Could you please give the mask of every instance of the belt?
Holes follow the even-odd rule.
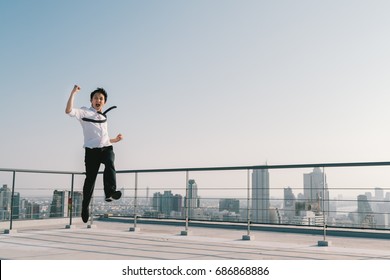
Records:
[[[87,150],[96,151],[103,151],[109,149],[113,149],[113,147],[111,144],[110,146],[100,147],[94,148],[90,148],[86,147],[85,149]]]

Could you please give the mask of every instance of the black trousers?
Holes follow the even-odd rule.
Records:
[[[90,203],[92,197],[97,176],[101,164],[103,163],[105,167],[103,175],[104,192],[106,197],[110,197],[112,193],[116,191],[116,172],[114,164],[115,156],[112,145],[107,147],[89,149],[91,148],[85,148],[85,159],[86,177],[84,182],[83,191],[83,207],[88,207]]]

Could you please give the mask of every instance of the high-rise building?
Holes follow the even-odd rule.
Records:
[[[372,209],[370,204],[366,195],[358,195],[357,199],[358,209],[357,208],[358,216],[358,220],[359,226],[372,228],[375,227],[375,221]]]
[[[8,208],[10,207],[11,199],[11,191],[5,183],[2,188],[0,190],[0,205],[2,209]]]
[[[11,197],[11,192],[7,185],[3,185],[3,186],[0,190],[0,220],[6,220],[10,218]]]
[[[73,192],[72,203],[73,212],[72,215],[75,216],[81,216],[82,206],[83,193],[80,191],[75,191]]]
[[[149,190],[149,187],[147,187],[146,190],[146,206],[150,206]]]
[[[41,205],[37,204],[39,203],[28,201],[26,201],[25,208],[26,206],[25,213],[25,218],[28,219],[39,219],[41,214]]]
[[[166,217],[170,217],[172,213],[172,212],[181,213],[182,211],[182,196],[177,194],[173,195],[171,191],[164,191],[163,195],[160,192],[154,193],[153,198],[153,210],[164,215]],[[177,216],[179,215],[175,215],[173,216]]]
[[[164,192],[161,197],[161,212],[166,215],[165,216],[169,217],[170,214],[173,209],[173,195],[171,191],[164,191]]]
[[[190,179],[188,182],[188,199],[186,196],[185,201],[185,206],[188,207],[188,212],[189,218],[193,218],[196,216],[194,210],[200,207],[200,199],[198,195],[198,190],[197,185],[194,179]],[[188,200],[188,205],[186,204],[187,202]]]
[[[269,174],[268,169],[255,169],[252,174],[252,203],[251,207],[252,213],[251,221],[258,223],[269,223],[270,196],[269,187],[270,189],[269,180]]]
[[[20,193],[14,193],[13,197],[12,208],[12,218],[15,219],[19,219],[20,217]]]
[[[322,172],[320,168],[316,167],[318,168],[314,168],[313,172],[304,175],[304,195],[305,201],[308,205],[308,210],[318,213],[320,212],[329,213],[329,195],[328,186],[326,180],[326,175]]]
[[[172,199],[172,203],[173,211],[174,211],[180,214],[177,215],[181,215],[183,208],[183,197],[180,195],[179,194],[175,194]]]
[[[384,190],[382,188],[376,187],[375,190],[375,200],[378,201],[383,201],[385,197]]]
[[[240,212],[240,204],[238,199],[220,199],[219,202],[219,211],[221,212],[227,210],[225,211],[233,212],[239,214]]]
[[[61,191],[57,190],[56,189],[53,193],[53,197],[50,210],[50,217],[68,217],[69,207],[69,201],[70,193],[71,192],[63,190]]]
[[[156,212],[161,212],[162,205],[161,207],[162,199],[162,194],[159,192],[157,192],[153,194],[152,204],[153,208],[153,210],[158,211]]]
[[[296,199],[292,189],[290,188],[292,187],[286,187],[288,188],[284,188],[284,192],[283,209],[284,216],[289,220],[292,220],[295,215],[295,205]]]
[[[11,216],[11,204],[12,206],[12,211],[13,219],[18,219],[19,217],[20,201],[20,194],[15,192],[12,198],[12,190],[8,188],[8,187],[5,183],[2,188],[0,190],[0,220],[5,220],[10,218]]]

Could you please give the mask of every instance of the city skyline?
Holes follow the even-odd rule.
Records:
[[[102,215],[113,213],[117,215],[135,215],[135,207],[131,206],[132,200],[137,201],[137,216],[148,218],[167,218],[184,219],[186,215],[191,219],[239,222],[245,222],[248,218],[248,212],[252,222],[256,223],[316,225],[322,225],[325,217],[329,226],[359,226],[368,228],[385,227],[390,226],[390,192],[378,187],[368,190],[351,200],[344,198],[341,194],[330,198],[327,181],[327,175],[318,168],[313,168],[312,172],[303,174],[303,188],[297,192],[288,186],[283,188],[283,197],[270,196],[270,179],[268,170],[252,170],[251,201],[249,206],[245,197],[237,198],[227,198],[225,191],[216,199],[209,196],[207,187],[198,189],[198,185],[194,179],[189,179],[185,193],[188,197],[173,192],[162,187],[163,193],[154,190],[152,197],[148,196],[150,188],[146,187],[146,197],[139,193],[137,199],[131,195],[123,197],[124,202],[112,203],[105,203],[102,197],[95,196],[96,203],[94,213]],[[69,217],[71,208],[75,217],[80,216],[80,208],[82,197],[82,192],[74,191],[72,199],[70,190],[54,190],[52,196],[51,203],[30,201],[25,199],[16,191],[14,195],[16,206],[13,215],[14,219],[27,218]],[[10,202],[11,192],[7,185],[3,185],[0,194],[1,209],[0,214],[3,220],[10,216]],[[38,210],[28,210],[32,207]],[[121,189],[125,194],[125,188]]]
[[[345,198],[353,199],[360,194],[359,189],[365,189],[380,188],[386,191],[390,190],[390,186],[387,184],[378,183],[377,179],[386,174],[386,167],[379,167],[329,168],[322,169],[327,175],[327,184],[331,196],[337,196],[342,191]],[[42,196],[48,190],[53,189],[69,189],[71,181],[74,181],[74,190],[81,192],[85,175],[81,174],[74,177],[74,179],[69,175],[53,174],[36,174],[22,173],[16,172],[15,190],[21,192],[26,196]],[[219,190],[223,188],[227,198],[235,198],[237,194],[235,190],[238,189],[244,190],[248,183],[247,170],[234,170],[230,171],[224,171],[188,172],[198,180],[205,189],[208,189],[211,197],[215,197]],[[282,196],[284,187],[291,187],[294,191],[304,193],[305,185],[305,174],[311,173],[314,169],[312,168],[296,168],[292,169],[269,169],[270,179],[271,196]],[[153,191],[168,187],[172,189],[179,189],[183,190],[185,187],[185,172],[152,173],[148,172],[144,174],[142,172],[138,174],[138,189],[145,193],[148,188]],[[134,174],[129,174],[121,173],[117,175],[118,187],[127,189],[131,193],[134,189]],[[0,183],[12,186],[12,172],[0,172]],[[102,177],[98,175],[95,191],[96,195],[102,195]],[[246,196],[246,192],[242,191],[241,196]],[[183,191],[181,195],[186,196]]]

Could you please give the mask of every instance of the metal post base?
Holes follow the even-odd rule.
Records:
[[[243,235],[242,238],[242,240],[248,240],[246,241],[255,240],[255,236],[249,235]]]
[[[66,225],[65,228],[68,229],[74,229],[77,227],[74,225]]]
[[[322,241],[318,241],[318,246],[325,247],[330,246],[331,245],[331,241],[321,240]]]

